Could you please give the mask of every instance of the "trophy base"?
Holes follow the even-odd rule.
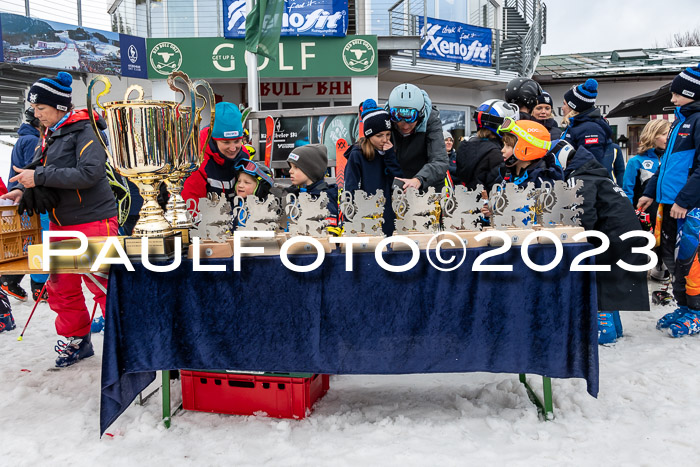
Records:
[[[173,233],[176,234],[180,234],[182,238],[183,249],[187,249],[187,245],[191,243],[191,240],[189,228],[173,228]]]
[[[470,248],[484,247],[489,245],[489,237],[481,238],[483,239],[477,241],[475,237],[484,232],[481,231],[456,230],[456,231],[443,232],[440,236],[438,242],[445,240],[450,240],[455,243],[455,234],[462,241],[462,245],[451,245],[448,243],[444,243],[441,245],[441,249],[462,249],[463,247]]]
[[[233,244],[229,241],[219,243],[208,240],[199,242],[199,255],[200,259],[225,258],[229,258],[233,256]],[[187,255],[188,259],[193,259],[194,245],[189,245]]]
[[[362,243],[352,244],[352,253],[373,253],[378,245],[385,237],[365,234],[359,234],[353,237],[362,239]],[[340,243],[340,249],[341,253],[345,254],[348,247],[346,243]],[[383,252],[388,250],[386,244],[382,249]]]
[[[488,228],[483,230],[486,231],[499,230],[505,233],[510,237],[512,245],[521,245],[526,237],[534,231],[534,229],[526,229],[514,228],[500,229]],[[497,237],[493,236],[488,238],[489,246],[501,246],[504,244],[503,240]],[[540,238],[536,238],[532,243],[535,244],[539,243]]]
[[[164,261],[171,260],[175,255],[175,237],[181,237],[179,232],[163,237],[149,237],[147,240],[147,255],[149,260]],[[140,261],[142,252],[142,237],[126,237],[124,240],[124,246],[126,253],[130,260]]]
[[[583,227],[571,226],[567,226],[559,225],[561,226],[545,227],[540,227],[536,230],[545,230],[551,232],[558,238],[561,243],[571,243],[586,242],[585,238],[578,241],[573,240],[572,237],[585,230]],[[538,240],[540,244],[552,244],[553,242],[549,238],[543,237],[539,237]]]
[[[393,236],[402,236],[408,238],[416,244],[421,251],[427,249],[428,244],[431,239],[435,236],[435,233],[418,233],[420,232],[406,234],[395,231]],[[401,242],[392,242],[391,245],[393,251],[403,251],[408,250],[411,248],[408,244]]]
[[[300,242],[291,245],[287,250],[287,255],[312,254],[316,254],[316,248],[309,243]],[[331,244],[328,237],[312,237],[321,244],[326,254],[329,254],[335,248],[335,244]],[[281,249],[282,244],[291,238],[295,237],[286,233],[277,236],[278,241]]]

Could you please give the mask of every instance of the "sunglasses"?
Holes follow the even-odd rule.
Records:
[[[413,108],[390,108],[390,117],[393,122],[399,122],[403,121],[407,123],[412,123],[417,121],[419,117],[419,111]]]

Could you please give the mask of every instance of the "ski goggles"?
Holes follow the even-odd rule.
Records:
[[[393,122],[399,122],[403,121],[407,123],[412,123],[417,121],[419,117],[419,110],[412,108],[390,108],[390,117]]]
[[[528,142],[532,146],[543,149],[549,150],[553,147],[551,141],[542,140],[533,136],[524,129],[517,125],[515,121],[509,118],[505,118],[503,122],[498,129],[498,133],[502,133],[509,132],[514,134]]]
[[[234,168],[241,171],[242,171],[254,177],[259,178],[274,186],[274,180],[265,172],[254,162],[249,160],[244,160]]]

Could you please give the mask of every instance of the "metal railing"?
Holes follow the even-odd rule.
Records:
[[[389,31],[392,36],[420,35],[422,37],[425,31],[419,31],[419,18],[422,17],[423,21],[423,25],[425,25],[427,16],[427,0],[398,0],[388,9],[389,15]]]

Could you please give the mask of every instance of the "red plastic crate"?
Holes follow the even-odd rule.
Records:
[[[303,419],[311,412],[312,405],[327,392],[329,385],[329,376],[316,374],[307,378],[244,374],[234,374],[199,371],[181,370],[183,408],[187,410],[240,415],[252,415],[258,412],[265,412],[269,417]]]

